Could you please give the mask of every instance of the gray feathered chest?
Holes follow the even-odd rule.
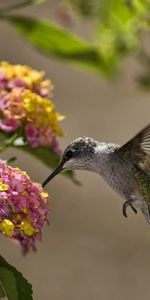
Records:
[[[134,178],[133,180],[132,164],[124,159],[120,156],[119,155],[116,150],[120,147],[119,145],[111,144],[105,144],[104,151],[102,151],[102,147],[97,147],[96,155],[95,159],[94,168],[95,166],[95,171],[102,176],[105,181],[117,192],[121,195],[127,198],[132,194],[134,193],[135,187]]]

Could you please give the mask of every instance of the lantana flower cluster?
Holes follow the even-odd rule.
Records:
[[[57,139],[57,136],[63,136],[63,133],[59,124],[59,122],[65,117],[56,112],[54,103],[47,97],[52,94],[53,86],[50,80],[43,80],[44,73],[43,71],[39,72],[27,66],[17,65],[12,65],[6,62],[1,62],[0,65],[0,130],[8,133],[19,132],[23,135],[24,139],[34,148],[41,146],[50,147],[56,154],[60,154],[60,150]]]
[[[30,177],[23,171],[18,168],[14,168],[6,164],[4,161],[0,160],[0,230],[3,234],[11,239],[16,240],[21,244],[24,254],[31,248],[35,251],[35,244],[36,240],[41,240],[42,232],[42,228],[45,222],[47,223],[48,205],[48,194],[44,192],[41,185],[37,183],[31,181]]]

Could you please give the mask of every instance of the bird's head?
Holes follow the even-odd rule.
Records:
[[[43,187],[58,174],[63,171],[68,170],[78,169],[89,170],[92,161],[96,146],[97,146],[98,142],[88,137],[81,137],[76,139],[71,143],[68,146],[65,150],[59,163],[56,168],[48,177],[43,183],[42,185]]]

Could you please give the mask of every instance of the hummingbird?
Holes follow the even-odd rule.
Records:
[[[104,180],[125,200],[122,206],[122,211],[124,216],[127,217],[127,208],[130,207],[136,214],[138,209],[140,209],[149,223],[150,223],[150,124],[122,146],[112,143],[99,142],[89,137],[80,137],[72,141],[65,150],[56,168],[42,184],[43,187],[47,185],[49,181],[62,171],[80,169],[95,172],[103,177]]]

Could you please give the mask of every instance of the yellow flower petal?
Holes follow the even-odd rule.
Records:
[[[47,198],[48,197],[48,193],[43,191],[43,192],[40,193],[42,197]]]
[[[28,236],[32,236],[33,234],[38,232],[38,230],[33,227],[30,221],[31,220],[26,220],[22,222],[21,227],[22,231]]]
[[[26,117],[28,121],[32,122],[39,128],[42,126],[51,126],[51,127],[56,134],[63,137],[63,133],[59,125],[59,121],[63,120],[64,116],[59,114],[55,111],[55,107],[52,101],[46,98],[42,98],[42,97],[34,93],[29,90],[24,90],[21,96],[23,103],[23,108],[25,109],[26,113]]]
[[[5,219],[0,223],[0,231],[4,232],[2,233],[4,234],[8,237],[11,237],[14,231],[14,225],[10,220],[6,219]]]
[[[5,191],[9,189],[9,187],[6,183],[5,185],[1,180],[0,183],[0,192],[3,191]]]
[[[58,113],[56,113],[57,119],[57,121],[61,121],[65,119],[65,116]]]

